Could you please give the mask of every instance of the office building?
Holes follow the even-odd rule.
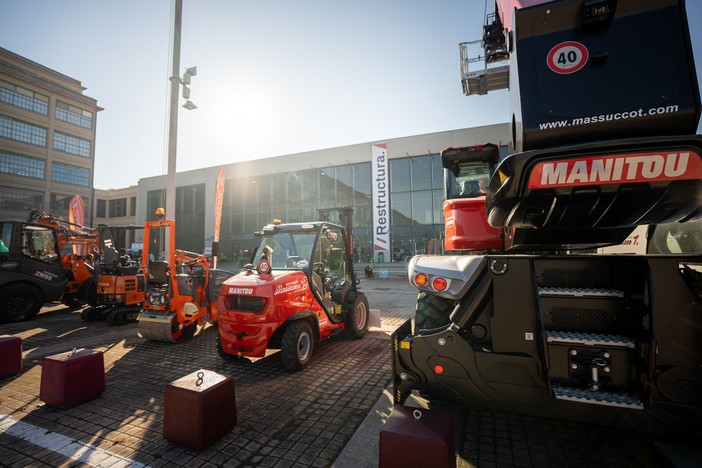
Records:
[[[31,210],[43,210],[68,220],[69,204],[74,195],[80,195],[85,205],[85,224],[91,224],[93,176],[97,112],[102,110],[94,99],[83,94],[85,90],[80,81],[43,66],[0,47],[0,219],[25,219]]]

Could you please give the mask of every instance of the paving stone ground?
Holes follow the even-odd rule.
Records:
[[[390,403],[386,403],[391,374],[389,333],[414,314],[416,291],[398,274],[383,279],[365,280],[361,284],[372,308],[380,310],[384,326],[372,330],[361,340],[334,338],[319,345],[308,368],[295,374],[284,371],[276,353],[248,364],[224,362],[214,351],[215,328],[206,326],[191,341],[177,345],[145,341],[137,336],[137,325],[110,326],[105,322],[82,322],[80,312],[60,306],[48,307],[33,321],[0,325],[0,334],[9,334],[23,338],[24,368],[19,375],[0,379],[0,465],[14,467],[94,466],[281,467],[376,466],[379,429],[390,413]],[[480,409],[452,409],[456,416],[457,466],[670,466],[659,447],[641,434],[577,423],[551,420]],[[235,378],[238,422],[234,429],[204,451],[188,450],[162,438],[164,395],[166,384],[200,369],[206,369]],[[52,408],[39,400],[42,357],[84,346],[104,352],[106,389],[102,396],[69,409]],[[39,442],[26,435],[38,432]]]

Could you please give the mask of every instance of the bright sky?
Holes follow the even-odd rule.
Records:
[[[240,161],[440,131],[506,122],[510,111],[506,90],[472,98],[463,96],[460,85],[458,43],[481,38],[484,8],[482,0],[356,0],[352,1],[322,0],[289,1],[183,0],[181,75],[187,67],[197,66],[198,75],[192,78],[190,99],[199,109],[179,112],[177,171],[182,171]],[[106,110],[98,113],[94,186],[101,189],[120,188],[136,184],[138,179],[166,173],[168,112],[173,0],[0,0],[0,46],[82,82],[85,92]],[[702,1],[686,2],[698,75],[702,82]]]

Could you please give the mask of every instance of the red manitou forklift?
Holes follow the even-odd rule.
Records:
[[[176,233],[176,223],[172,220],[165,220],[163,208],[158,208],[157,213],[160,219],[146,222],[144,226],[144,238],[141,268],[145,284],[145,289],[142,309],[137,318],[139,325],[139,331],[143,338],[154,341],[177,343],[190,339],[197,332],[197,327],[216,322],[218,316],[217,301],[223,281],[233,274],[227,271],[210,269],[206,255],[175,249]],[[167,250],[162,249],[167,244]]]
[[[595,254],[597,247],[620,244],[636,226],[702,220],[702,136],[693,134],[698,127],[701,105],[683,0],[497,1],[493,21],[485,26],[485,57],[508,58],[512,119],[508,155],[502,158],[488,145],[443,152],[447,191],[459,182],[461,171],[455,171],[448,160],[455,151],[458,165],[489,152],[490,177],[482,210],[462,219],[461,213],[446,216],[447,250],[451,232],[469,240],[456,255],[414,257],[409,264],[409,280],[426,297],[433,297],[434,312],[406,322],[392,336],[394,403],[403,404],[412,392],[429,400],[600,422],[651,422],[663,412],[683,422],[699,441],[702,405],[702,252],[657,255]],[[496,81],[478,73],[463,75],[466,94],[479,94]]]
[[[263,357],[268,349],[280,349],[281,362],[286,369],[296,371],[303,369],[311,360],[315,343],[341,332],[352,338],[362,338],[368,329],[369,310],[366,296],[358,290],[352,262],[349,229],[329,222],[292,223],[284,224],[277,220],[263,228],[259,234],[260,242],[245,270],[225,282],[219,298],[219,337],[215,348],[222,358],[232,360],[238,357]],[[321,217],[327,217],[328,212],[320,212]]]

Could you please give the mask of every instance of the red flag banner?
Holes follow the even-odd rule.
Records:
[[[214,226],[214,236],[212,245],[213,267],[217,268],[217,259],[219,248],[218,244],[219,242],[221,221],[222,215],[225,181],[223,168],[220,168],[216,186],[215,203]]]
[[[84,225],[85,212],[84,208],[84,204],[82,198],[78,195],[74,195],[70,202],[69,207],[69,223],[76,225],[71,228],[79,232],[81,231],[80,226]],[[78,245],[74,245],[73,248],[74,254],[80,255],[83,254],[83,246]]]

